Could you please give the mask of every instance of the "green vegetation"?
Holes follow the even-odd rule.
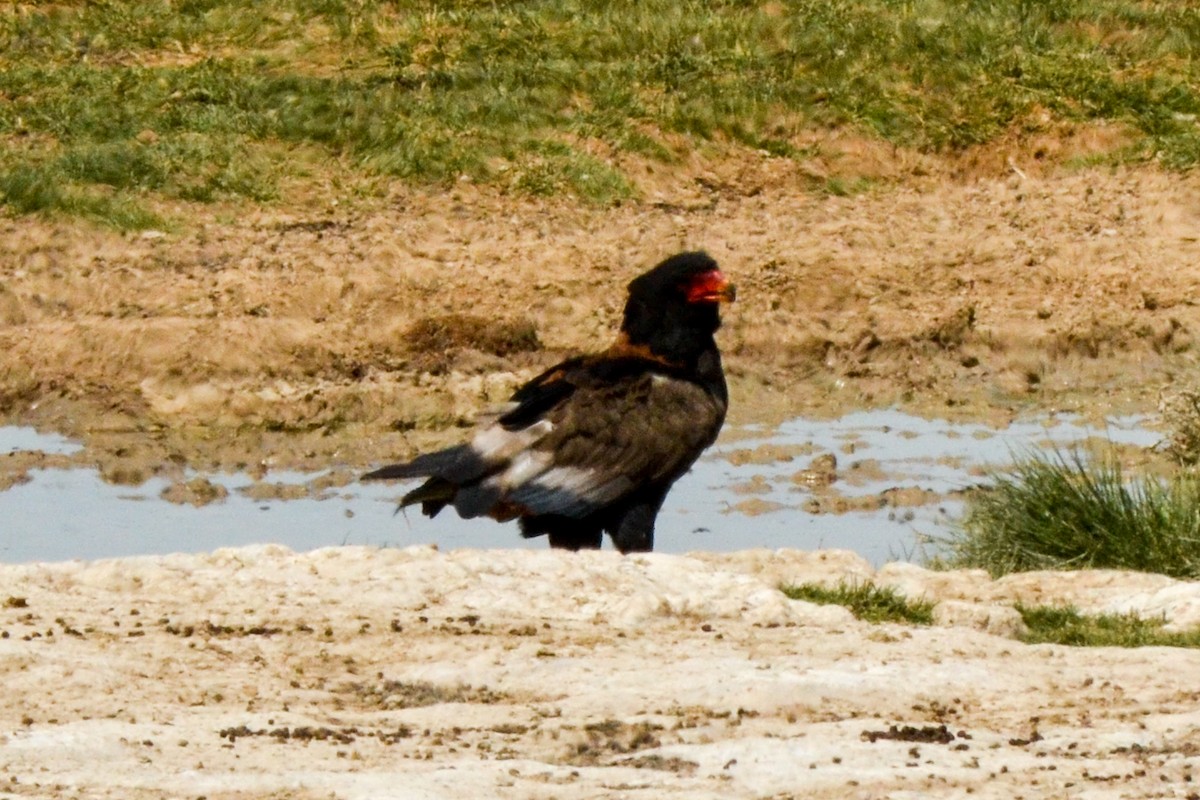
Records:
[[[1163,631],[1163,620],[1145,620],[1131,614],[1081,615],[1076,608],[1047,606],[1025,607],[1018,604],[1017,608],[1028,630],[1021,638],[1026,644],[1049,643],[1077,646],[1107,646],[1130,647],[1153,646],[1200,647],[1200,630],[1175,633]]]
[[[957,531],[948,541],[947,567],[982,567],[995,576],[1033,569],[1118,568],[1160,573],[1177,577],[1200,576],[1200,475],[1184,470],[1164,480],[1150,475],[1129,478],[1115,459],[1086,460],[1079,452],[1029,455],[1019,460],[1008,473],[996,475],[994,485],[972,495]]]
[[[231,198],[273,201],[302,186],[369,192],[378,176],[442,186],[465,177],[519,193],[571,195],[605,204],[636,194],[622,158],[670,161],[692,148],[744,147],[805,158],[804,131],[836,126],[923,151],[953,150],[1058,121],[1114,121],[1130,132],[1118,159],[1157,159],[1170,168],[1187,169],[1200,160],[1200,59],[1200,6],[1120,0],[953,2],[946,0],[836,2],[832,0],[588,2],[433,2],[360,0],[284,0],[267,4],[238,0],[94,0],[85,3],[7,4],[0,13],[0,199],[12,213],[60,212],[130,229],[159,223],[148,209],[156,199],[203,201]],[[828,184],[830,192],[847,191],[865,177],[848,173]]]
[[[931,625],[934,603],[908,600],[890,588],[882,588],[870,583],[854,584],[841,583],[833,588],[811,583],[780,587],[788,598],[820,604],[844,605],[859,619],[872,623],[895,622],[923,625]]]
[[[1016,604],[1026,628],[1019,640],[1028,644],[1052,643],[1073,646],[1102,647],[1141,647],[1145,646],[1200,647],[1200,629],[1183,632],[1164,632],[1164,619],[1141,619],[1134,614],[1112,614],[1084,615],[1071,606],[1027,606]],[[935,603],[923,601],[910,601],[889,588],[881,588],[869,583],[859,584],[840,584],[833,589],[814,583],[780,587],[788,598],[823,604],[846,606],[859,619],[873,623],[890,622],[924,625],[932,625]]]

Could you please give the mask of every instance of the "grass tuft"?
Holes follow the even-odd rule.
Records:
[[[1167,479],[1126,476],[1119,463],[1111,458],[1090,461],[1078,452],[1029,455],[1019,460],[1008,472],[995,475],[995,484],[972,495],[956,532],[949,539],[946,566],[984,568],[994,576],[1026,570],[1109,568],[1155,572],[1177,577],[1200,577],[1200,475],[1183,471]]]
[[[913,601],[904,597],[891,588],[882,588],[870,583],[841,583],[832,588],[814,583],[787,585],[780,588],[788,598],[820,604],[844,605],[859,619],[872,623],[893,622],[926,625],[932,624],[933,603],[926,601]]]
[[[120,230],[139,230],[167,227],[167,222],[159,215],[147,209],[133,197],[96,188],[76,185],[65,179],[60,171],[52,166],[21,166],[7,172],[0,172],[0,202],[19,214],[60,212],[89,219],[100,224]]]
[[[1200,647],[1200,629],[1183,632],[1163,631],[1164,621],[1160,619],[1142,619],[1132,614],[1082,615],[1075,607],[1045,606],[1028,607],[1016,605],[1027,629],[1020,639],[1029,644],[1049,643],[1073,646],[1092,646],[1141,647],[1145,646]]]

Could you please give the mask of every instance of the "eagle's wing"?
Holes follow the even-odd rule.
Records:
[[[648,485],[667,485],[685,471],[715,438],[725,415],[725,403],[698,385],[650,360],[629,358],[617,360],[600,358],[564,371],[526,396],[526,403],[534,405],[562,392],[556,385],[567,382],[574,388],[559,400],[544,406],[530,426],[550,424],[547,431],[511,457],[508,464],[481,483],[507,505],[515,507],[522,515],[558,515],[580,518],[612,504]],[[498,422],[528,421],[523,404]]]
[[[471,441],[369,473],[367,479],[429,477],[427,482],[404,497],[401,504],[422,502],[427,513],[434,514],[450,502],[464,519],[487,514],[502,519],[518,516],[556,515],[581,519],[647,486],[661,486],[663,491],[688,468],[717,435],[725,415],[725,400],[652,359],[599,357],[570,359],[534,378],[514,393],[511,407],[478,430]]]

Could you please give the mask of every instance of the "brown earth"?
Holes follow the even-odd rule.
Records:
[[[600,347],[612,336],[629,278],[683,247],[708,249],[740,287],[720,337],[731,379],[733,422],[834,415],[858,408],[897,405],[928,415],[1004,421],[1025,410],[1072,409],[1091,415],[1155,408],[1164,389],[1191,385],[1196,357],[1200,177],[1143,169],[1023,170],[1002,150],[960,158],[952,168],[916,156],[845,146],[839,155],[880,180],[855,197],[816,193],[824,167],[761,156],[646,169],[643,200],[601,210],[562,200],[515,198],[464,183],[441,193],[396,188],[385,198],[301,197],[288,211],[213,207],[176,208],[177,230],[121,235],[78,223],[0,219],[0,419],[80,436],[89,448],[72,460],[99,465],[111,480],[134,483],[184,462],[200,469],[348,466],[354,470],[454,436],[484,406],[568,351]]]

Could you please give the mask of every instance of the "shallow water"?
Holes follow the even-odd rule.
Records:
[[[983,425],[929,420],[889,410],[853,413],[835,421],[795,420],[773,429],[742,428],[712,450],[674,487],[659,517],[655,549],[662,552],[721,551],[760,547],[854,549],[876,565],[895,558],[918,558],[931,552],[927,539],[945,534],[947,521],[962,511],[953,493],[980,482],[980,468],[1007,464],[1013,455],[1051,442],[1060,447],[1095,436],[1135,446],[1150,446],[1160,438],[1137,418],[1112,419],[1102,429],[1065,417],[1014,424],[1000,431]],[[404,491],[400,486],[354,483],[299,499],[256,499],[241,492],[255,482],[245,474],[205,476],[228,489],[228,497],[200,507],[171,503],[159,497],[170,482],[156,477],[137,487],[109,485],[88,468],[31,470],[31,480],[0,493],[0,560],[10,562],[49,561],[212,550],[221,547],[271,542],[302,550],[346,544],[396,546],[433,542],[444,548],[472,547],[545,548],[544,540],[522,540],[513,522],[501,526],[489,520],[462,521],[449,511],[430,521],[415,510],[396,515],[394,501]],[[869,498],[891,489],[926,489],[937,495],[932,503],[832,513],[811,513],[806,508],[843,499]],[[75,443],[26,428],[0,427],[0,454],[29,450],[67,454],[79,449]],[[801,480],[814,457],[832,453],[837,459],[836,479],[828,487]],[[304,485],[321,477],[315,474],[271,473],[264,482]]]
[[[38,451],[48,454],[70,455],[82,449],[81,445],[57,434],[43,434],[30,427],[8,426],[0,426],[0,455],[14,453],[21,451]]]

